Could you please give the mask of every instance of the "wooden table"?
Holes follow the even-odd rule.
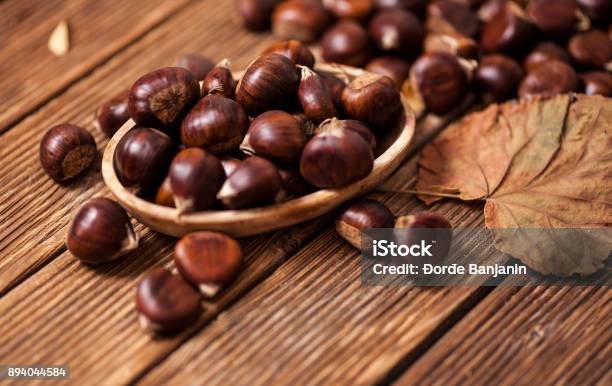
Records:
[[[241,240],[248,263],[237,281],[215,301],[206,303],[204,315],[192,329],[172,338],[152,339],[137,327],[133,290],[140,277],[152,268],[169,262],[175,240],[137,226],[143,245],[121,262],[96,268],[81,265],[64,247],[65,227],[79,205],[92,196],[108,195],[98,168],[79,181],[65,185],[54,184],[42,171],[38,162],[38,144],[44,132],[52,125],[71,121],[92,131],[102,151],[107,140],[93,127],[93,112],[103,101],[130,85],[140,74],[172,63],[181,53],[197,52],[218,60],[228,56],[236,70],[242,68],[273,39],[268,34],[254,35],[237,27],[231,1],[5,0],[0,3],[0,233],[0,364],[70,365],[72,383],[83,385],[139,383],[146,384],[361,384],[612,384],[612,305],[610,288],[580,287],[480,288],[363,287],[359,279],[359,253],[336,236],[329,216],[287,230]],[[482,205],[444,201],[432,209],[446,215],[455,226],[482,226]],[[46,50],[47,37],[60,20],[69,20],[73,46],[67,56],[55,57]],[[410,195],[374,194],[400,216],[424,206]],[[427,139],[429,133],[419,133],[413,155]],[[403,168],[415,169],[414,157]],[[408,177],[405,185],[414,184],[414,177]]]

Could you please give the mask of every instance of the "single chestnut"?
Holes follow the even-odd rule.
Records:
[[[568,49],[573,60],[580,65],[585,67],[602,70],[612,71],[612,41],[605,32],[598,30],[592,30],[586,32],[580,33],[573,36],[568,43]]]
[[[566,62],[570,61],[569,55],[565,49],[556,43],[548,41],[537,44],[532,51],[526,56],[523,62],[523,65],[526,71],[530,71],[542,63],[552,60],[560,60]]]
[[[279,172],[281,179],[282,198],[288,199],[303,196],[317,190],[314,186],[307,182],[300,173],[299,168],[288,166],[290,167],[279,168]]]
[[[363,123],[357,120],[349,119],[344,120],[340,120],[336,118],[333,118],[324,122],[317,128],[316,133],[320,133],[331,130],[347,130],[352,131],[358,134],[369,144],[373,151],[376,149],[377,143],[376,138],[372,131]]]
[[[468,78],[458,59],[454,56],[450,54],[441,52],[435,52],[422,55],[413,65],[411,72],[411,83],[413,88],[420,96],[428,109],[435,114],[444,114],[449,112],[459,105],[468,91]]]
[[[220,156],[219,159],[223,168],[226,178],[230,176],[237,167],[242,161],[239,159],[227,156]]]
[[[349,130],[334,128],[318,134],[311,138],[305,146],[300,159],[300,171],[303,177],[311,184],[320,188],[336,188],[345,186],[357,181],[369,175],[373,167],[374,157],[371,146],[365,141],[361,135]]]
[[[134,193],[146,193],[152,188],[157,187],[164,177],[175,150],[172,140],[165,134],[157,130],[149,128],[136,128],[129,131],[118,143],[115,151],[113,160],[115,171],[120,182]]]
[[[259,56],[256,60],[251,63],[238,83],[236,94],[236,100],[245,110],[249,116],[256,116],[265,111],[275,109],[279,109],[287,106],[293,103],[300,80],[299,73],[294,63],[287,57],[274,53]]]
[[[133,230],[127,212],[117,203],[109,198],[99,197],[88,200],[80,207],[69,225],[67,234],[66,243],[68,250],[82,262],[90,264],[98,264],[112,261],[137,248],[138,244],[138,236]]]
[[[423,45],[423,49],[425,53],[438,52],[446,52],[459,57],[467,59],[478,59],[480,49],[476,41],[471,38],[455,33],[430,33],[426,35]]]
[[[579,5],[589,18],[603,25],[612,21],[612,3],[608,0],[577,0]]]
[[[80,175],[90,167],[95,160],[97,155],[96,143],[94,139],[88,131],[80,127],[70,124],[62,124],[53,127],[46,132],[41,141],[39,152],[39,159],[42,167],[46,174],[56,182],[60,182],[68,180]]]
[[[550,36],[559,37],[564,37],[570,35],[577,29],[581,29],[580,25],[587,18],[581,13],[576,0],[532,0],[527,9],[528,14],[531,20],[539,30]]]
[[[230,69],[230,63],[228,59],[224,59],[214,67],[206,76],[203,81],[201,89],[201,95],[217,94],[231,99],[235,97],[236,82]]]
[[[239,209],[252,207],[269,203],[279,200],[282,194],[282,181],[277,167],[269,161],[260,157],[249,157],[242,161],[234,171],[227,179],[216,197],[228,208],[233,209]]]
[[[377,134],[383,134],[395,126],[402,111],[402,105],[400,95],[393,80],[385,76],[374,74],[365,74],[354,79],[349,83],[343,91],[342,98],[343,110],[349,118],[355,119],[365,123]]]
[[[288,164],[298,159],[305,144],[305,135],[299,122],[290,114],[286,112],[278,110],[271,110],[260,115],[252,121],[244,140],[240,148],[244,152],[248,154],[264,157],[278,163]]]
[[[128,109],[132,118],[138,125],[157,128],[170,128],[176,125],[199,99],[200,95],[200,86],[194,75],[189,71],[180,67],[166,67],[147,74],[138,79],[131,88],[129,96]]]
[[[387,206],[380,202],[372,199],[358,199],[348,204],[343,210],[337,218],[335,222],[335,228],[338,234],[345,240],[357,249],[362,249],[362,231],[371,228],[393,228],[395,221],[394,215]]]
[[[238,13],[241,17],[242,23],[247,29],[255,31],[262,31],[267,30],[270,26],[270,21],[273,10],[280,1],[281,0],[236,0],[236,6]]]
[[[393,9],[379,12],[370,19],[368,30],[377,47],[383,51],[395,52],[402,55],[412,55],[420,51],[424,35],[424,30],[418,18],[409,12],[399,9]]]
[[[291,60],[295,65],[302,65],[313,69],[315,62],[315,58],[311,50],[303,43],[297,40],[290,40],[280,41],[271,45],[262,52],[262,54],[276,53],[284,56]]]
[[[321,39],[322,56],[325,61],[338,63],[356,67],[360,67],[364,65],[369,58],[372,46],[369,34],[361,25],[354,21],[350,20],[341,20],[330,28],[326,30]]]
[[[564,62],[556,60],[551,60],[527,73],[520,84],[518,93],[521,98],[527,98],[536,96],[549,97],[570,92],[578,91],[578,81],[576,73],[572,67]]]
[[[167,176],[159,187],[155,196],[154,202],[159,205],[173,208],[175,207],[174,200],[171,187],[170,178],[171,177]]]
[[[329,17],[327,12],[320,1],[314,0],[289,0],[283,2],[276,6],[272,14],[272,26],[273,34],[282,39],[295,39],[307,43],[315,41],[327,25],[329,21]]]
[[[519,55],[526,51],[529,47],[529,43],[533,40],[534,31],[533,26],[522,8],[512,1],[505,3],[503,9],[494,16],[486,23],[482,29],[480,37],[480,45],[483,50],[488,53],[504,53],[510,55]]]
[[[298,99],[306,116],[314,122],[319,123],[326,119],[334,117],[338,115],[335,106],[333,97],[329,90],[320,76],[312,70],[305,66],[301,66],[301,80],[298,89]]]
[[[214,297],[222,288],[230,283],[238,273],[242,265],[242,253],[241,248],[237,241],[222,233],[210,231],[201,231],[188,234],[180,239],[176,244],[174,250],[174,260],[177,270],[184,279],[199,289],[200,293],[207,297]]]
[[[319,70],[317,72],[325,84],[331,94],[334,101],[334,105],[338,111],[342,111],[342,100],[341,102],[342,93],[348,82],[333,74],[329,72]]]
[[[153,333],[171,333],[179,331],[196,321],[201,311],[200,296],[196,290],[190,285],[164,268],[159,267],[144,275],[138,286],[136,296],[136,306],[139,316],[139,323],[144,330]]]
[[[385,10],[386,9],[401,9],[409,11],[419,16],[423,16],[425,13],[427,5],[427,0],[374,0],[374,4],[377,9]]]
[[[397,89],[399,90],[405,79],[409,76],[410,64],[407,60],[397,56],[378,56],[369,61],[365,68],[366,71],[386,76],[394,81]]]
[[[241,142],[247,129],[249,124],[249,120],[244,110],[238,103],[231,99],[216,94],[212,94],[204,97],[195,105],[182,122],[180,130],[182,143],[186,146],[191,147],[200,147],[214,154],[221,154],[237,148]]]
[[[479,29],[479,20],[475,14],[468,5],[454,0],[437,0],[430,3],[427,8],[427,18],[426,23],[428,31],[440,33],[458,33],[470,37],[475,37]]]
[[[607,97],[612,97],[612,75],[609,73],[601,71],[591,71],[579,75],[580,82],[582,86],[581,89],[585,94],[590,95],[601,95]]]
[[[373,0],[323,0],[323,6],[338,19],[351,19],[359,21],[367,19],[373,10]]]
[[[177,66],[185,69],[192,73],[196,80],[200,81],[204,79],[210,70],[214,69],[214,64],[211,60],[204,57],[198,54],[194,53],[190,53],[182,56],[177,60],[176,65]]]
[[[128,102],[129,90],[125,90],[120,93],[105,103],[96,110],[94,123],[98,129],[104,133],[108,138],[112,137],[115,133],[130,117],[128,109]]]
[[[173,159],[169,171],[170,187],[178,214],[183,214],[206,209],[213,205],[216,201],[216,196],[225,179],[225,174],[221,163],[217,157],[199,148],[188,148],[180,151]]]
[[[509,57],[501,55],[488,55],[482,57],[474,77],[474,83],[482,99],[486,103],[499,103],[516,97],[518,86],[523,74],[521,67],[515,60]]]
[[[426,257],[411,257],[411,261],[418,264],[429,263],[440,263],[448,255],[452,242],[453,233],[451,223],[440,214],[433,212],[421,211],[411,215],[398,217],[395,224],[396,229],[395,233],[398,243],[409,245],[420,243],[423,239],[436,241],[432,245],[430,252],[432,256]]]

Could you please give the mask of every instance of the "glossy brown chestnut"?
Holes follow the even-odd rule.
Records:
[[[299,73],[294,63],[290,59],[278,54],[272,53],[262,55],[249,65],[238,84],[236,94],[236,100],[245,110],[249,116],[256,116],[265,111],[275,109],[281,109],[293,103],[300,79]]]
[[[299,169],[295,167],[288,167],[286,168],[279,168],[279,172],[281,179],[282,193],[283,199],[288,199],[302,196],[311,193],[317,189],[305,180],[300,173]]]
[[[373,10],[373,0],[323,0],[323,4],[327,10],[333,14],[337,19],[351,19],[359,21],[366,20]]]
[[[608,0],[577,0],[579,5],[589,18],[604,25],[606,23],[610,23],[612,20],[612,3]]]
[[[350,119],[344,120],[340,120],[336,118],[333,118],[324,122],[317,128],[316,133],[322,133],[331,130],[347,130],[352,131],[358,134],[369,144],[373,151],[376,149],[377,142],[374,134],[366,125],[361,122],[357,120]]]
[[[539,30],[551,36],[563,37],[571,34],[577,29],[579,24],[584,17],[581,18],[581,14],[576,0],[532,0],[527,9],[530,18]]]
[[[244,152],[248,154],[264,157],[277,163],[281,163],[285,164],[290,163],[298,159],[305,144],[305,135],[300,124],[291,114],[278,110],[271,110],[260,115],[252,121],[247,134],[240,148]]]
[[[580,65],[591,68],[603,70],[612,71],[612,41],[605,32],[598,30],[591,30],[591,31],[580,33],[573,36],[570,40],[568,45],[568,49],[573,60]]]
[[[323,71],[316,71],[320,76],[331,94],[334,101],[334,105],[339,113],[342,109],[342,103],[341,99],[343,90],[346,87],[347,81],[344,80],[333,74],[329,72]]]
[[[206,96],[199,101],[187,115],[183,121],[180,128],[181,136],[181,140],[184,145],[191,147],[200,147],[214,154],[221,154],[237,148],[242,141],[249,124],[248,118],[242,107],[235,101],[219,95],[213,94]]]
[[[230,67],[230,63],[228,59],[224,59],[209,72],[203,81],[201,91],[201,95],[205,95],[214,94],[223,96],[227,98],[233,99],[235,95],[236,82],[233,77]]]
[[[161,183],[175,150],[172,140],[165,134],[157,130],[148,128],[136,128],[129,131],[118,143],[115,152],[113,161],[116,173],[121,183],[135,193],[145,193],[156,187]]]
[[[609,73],[601,71],[593,71],[591,72],[587,72],[579,75],[580,80],[582,87],[582,92],[589,95],[600,95],[608,97],[612,97],[612,75]]]
[[[312,70],[305,66],[301,66],[301,80],[298,89],[298,99],[303,110],[306,116],[314,122],[319,123],[326,119],[334,117],[338,115],[335,105],[333,97],[329,90],[320,76]]]
[[[327,12],[320,1],[314,0],[289,0],[281,3],[275,7],[272,16],[272,28],[274,35],[282,39],[295,39],[307,43],[312,42],[317,39],[320,34],[325,28],[330,20]]]
[[[379,56],[369,61],[365,68],[367,71],[389,77],[394,81],[397,89],[399,90],[404,81],[409,75],[410,67],[410,63],[406,60],[396,56]]]
[[[158,189],[156,194],[154,202],[159,205],[174,208],[175,206],[169,176],[167,176],[162,183]]]
[[[233,209],[239,209],[268,204],[280,199],[282,194],[282,182],[277,167],[269,161],[260,157],[253,156],[245,159],[228,178],[216,197],[228,208]]]
[[[394,82],[390,78],[376,74],[367,74],[358,77],[352,80],[343,91],[342,98],[343,110],[349,118],[358,120],[366,124],[377,134],[383,134],[395,126],[402,111],[402,105],[399,92],[397,90]]]
[[[181,56],[177,61],[176,66],[185,69],[192,73],[196,80],[200,81],[204,79],[210,70],[214,69],[214,63],[210,60],[198,54],[192,53]]]
[[[281,1],[279,0],[236,0],[236,5],[238,13],[241,17],[244,26],[249,29],[255,31],[262,31],[268,29],[270,26],[270,19],[275,6]]]
[[[39,152],[39,159],[42,167],[46,174],[56,182],[60,182],[65,181],[80,175],[89,168],[96,158],[97,152],[95,141],[89,132],[84,129],[74,125],[68,124],[62,124],[51,128],[46,132],[41,141]]]
[[[230,283],[238,273],[242,265],[242,253],[241,248],[237,241],[223,233],[208,231],[199,231],[187,235],[180,239],[175,246],[174,253],[174,261],[177,269],[183,278],[198,288],[205,297],[214,297],[222,288]]]
[[[429,4],[427,10],[427,27],[428,31],[440,33],[458,33],[470,37],[475,37],[478,32],[479,26],[479,22],[477,17],[468,5],[462,3],[455,0],[436,0]]]
[[[169,171],[170,187],[178,214],[182,214],[207,209],[215,203],[217,193],[221,187],[225,179],[225,173],[221,163],[217,157],[199,148],[189,148],[180,151],[173,159]]]
[[[414,89],[420,95],[428,109],[435,114],[444,114],[449,112],[458,106],[466,94],[468,89],[468,81],[467,76],[461,65],[456,57],[448,53],[437,52],[422,55],[413,65],[411,72],[411,81]]]
[[[499,103],[516,97],[518,86],[523,74],[521,67],[515,60],[509,57],[501,55],[489,55],[482,57],[474,77],[474,83],[483,101],[488,104],[494,102]]]
[[[430,251],[433,256],[425,257],[411,257],[411,261],[418,264],[429,263],[440,263],[447,256],[452,244],[452,227],[449,221],[439,214],[432,212],[421,211],[407,216],[402,216],[397,219],[395,226],[397,230],[395,233],[399,243],[409,245],[420,243],[422,239],[435,240]]]
[[[350,203],[340,214],[335,222],[335,226],[337,233],[354,247],[361,250],[362,246],[362,231],[371,228],[393,228],[395,221],[393,213],[389,210],[387,206],[378,201],[370,199],[359,199]]]
[[[420,51],[424,35],[424,30],[418,18],[409,12],[399,9],[394,9],[379,12],[370,20],[368,30],[376,45],[380,50],[385,51],[395,52],[402,55],[412,55]]]
[[[154,71],[143,76],[136,81],[130,90],[128,109],[133,120],[139,125],[147,127],[168,128],[175,126],[198,100],[200,96],[200,89],[198,81],[190,71],[180,67],[168,67]]]
[[[139,316],[139,323],[144,330],[153,333],[170,333],[179,331],[197,320],[201,310],[200,301],[200,296],[195,289],[176,275],[171,274],[167,269],[159,267],[144,275],[138,286],[136,297],[136,305]]]
[[[322,56],[325,61],[338,63],[356,67],[361,67],[368,61],[372,46],[369,34],[360,24],[350,20],[341,20],[324,33],[321,40]]]
[[[300,161],[300,171],[303,177],[312,185],[322,188],[334,188],[346,186],[367,176],[372,170],[374,157],[371,147],[360,135],[350,130],[332,129],[318,134],[311,138],[304,148]]]
[[[578,81],[577,76],[574,70],[571,66],[564,62],[556,60],[550,60],[544,65],[538,66],[527,74],[523,79],[519,87],[518,95],[522,98],[527,98],[536,96],[547,97],[577,91],[578,89]]]
[[[284,56],[291,60],[294,64],[306,66],[313,69],[315,62],[315,58],[311,50],[303,43],[297,40],[285,40],[273,44],[264,50],[262,54],[276,53]]]
[[[226,178],[230,176],[237,167],[242,161],[239,159],[227,156],[220,156],[219,159],[223,168]]]
[[[485,24],[481,32],[480,39],[481,48],[488,53],[504,53],[510,55],[518,55],[526,51],[529,47],[529,42],[533,40],[534,30],[524,11],[515,3],[511,1],[506,3],[502,11],[497,13],[492,19]]]
[[[566,50],[562,47],[555,43],[550,41],[546,41],[538,44],[526,57],[523,63],[523,65],[526,71],[530,71],[542,63],[552,60],[560,60],[568,63],[570,59]]]
[[[426,10],[427,4],[427,0],[374,0],[375,7],[379,9],[403,9],[411,12],[419,16],[424,15]]]
[[[109,138],[112,137],[115,133],[130,117],[128,109],[128,102],[129,90],[125,90],[120,93],[104,104],[96,111],[94,124]]]
[[[423,49],[425,53],[438,52],[446,52],[459,57],[469,59],[477,59],[479,55],[479,47],[476,41],[471,38],[459,34],[447,33],[449,34],[435,33],[431,33],[426,36],[423,45]]]
[[[66,241],[67,249],[82,262],[90,264],[97,264],[109,262],[135,249],[138,245],[138,236],[134,233],[127,213],[119,204],[112,200],[103,197],[99,197],[88,200],[81,206],[69,226]]]

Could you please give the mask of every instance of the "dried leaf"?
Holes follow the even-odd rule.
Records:
[[[70,45],[69,27],[67,21],[61,21],[55,28],[52,32],[49,38],[48,43],[48,48],[50,52],[57,56],[63,56],[69,51]]]
[[[512,102],[501,105],[490,105],[486,110],[471,115],[448,128],[439,138],[424,148],[419,163],[417,191],[435,194],[451,195],[462,200],[486,200],[484,211],[486,227],[491,228],[602,228],[612,223],[612,137],[610,130],[612,119],[612,99],[597,96],[565,95],[546,100]],[[597,237],[585,234],[582,244],[581,259],[577,260],[575,254],[561,252],[559,247],[569,240],[558,240],[561,233],[550,232],[549,236],[538,241],[538,248],[527,249],[515,237],[529,238],[525,232],[517,231],[512,238],[510,232],[497,232],[496,244],[499,249],[520,259],[532,268],[542,273],[566,276],[573,274],[590,274],[601,268],[608,255],[600,251],[609,251],[612,244],[611,232],[598,232]],[[433,196],[419,196],[427,204],[442,198]]]

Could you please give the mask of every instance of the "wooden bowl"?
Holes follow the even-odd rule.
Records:
[[[121,138],[136,125],[131,119],[123,125],[110,140],[105,149],[102,162],[102,173],[105,183],[123,207],[142,223],[159,232],[178,237],[197,230],[215,230],[239,237],[264,233],[297,224],[317,217],[332,210],[348,200],[365,193],[382,183],[400,164],[406,155],[415,131],[415,115],[402,95],[404,111],[397,127],[390,131],[388,135],[380,140],[372,172],[365,178],[350,185],[336,189],[323,189],[307,195],[281,203],[251,209],[237,210],[203,211],[177,216],[174,208],[161,206],[138,197],[127,190],[119,181],[113,166],[113,159],[116,147]],[[363,74],[363,70],[331,64],[319,64],[315,68],[350,77],[354,77]]]

